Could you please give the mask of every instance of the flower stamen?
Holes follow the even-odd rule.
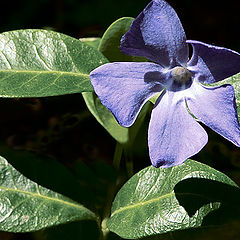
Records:
[[[184,85],[191,79],[192,75],[186,68],[177,66],[178,67],[174,67],[171,71],[171,75],[173,79],[177,84]]]

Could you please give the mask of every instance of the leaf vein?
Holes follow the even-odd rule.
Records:
[[[13,174],[12,169],[9,165],[8,163],[7,166],[7,167],[11,176],[12,183],[14,188],[17,189],[17,188],[14,178]]]
[[[73,202],[71,202],[57,198],[49,197],[51,196],[41,195],[43,194],[39,195],[38,193],[30,192],[20,189],[17,188],[17,189],[7,187],[3,186],[0,186],[0,190],[14,192],[20,193],[32,196],[33,197],[39,198],[43,198],[45,200],[51,201],[58,202],[62,204],[67,205],[71,207],[82,209],[84,209],[85,208],[81,205]]]
[[[72,56],[70,55],[68,50],[67,46],[63,40],[62,41],[66,48],[66,52],[69,57],[71,60],[71,61],[77,72],[81,72],[80,71],[73,60]]]
[[[39,73],[29,79],[25,82],[23,82],[20,86],[15,88],[16,89],[11,89],[14,90],[22,88],[29,83],[35,79],[40,75],[41,75],[41,72],[39,72]]]
[[[9,69],[12,69],[12,66],[10,62],[6,56],[1,50],[0,52],[3,57],[4,57],[5,61],[8,65]]]
[[[71,75],[79,77],[80,76],[89,77],[89,74],[85,73],[77,72],[69,72],[53,70],[49,71],[43,70],[26,70],[18,69],[20,70],[10,69],[2,69],[1,68],[0,73],[3,72],[3,73],[5,72],[9,73],[7,72],[22,73],[40,73],[38,72],[49,74],[60,74],[60,73],[64,75]]]
[[[16,72],[14,73],[10,74],[12,75],[7,75],[6,77],[0,78],[0,82],[1,81],[5,80],[17,74]],[[1,71],[1,70],[0,69],[0,71]]]
[[[60,73],[59,72],[59,76],[56,77],[53,82],[46,86],[47,87],[41,88],[38,92],[40,93],[54,85],[59,88],[60,88],[59,85],[56,84],[57,80],[64,74]]]
[[[49,70],[51,70],[51,69],[45,61],[40,55],[36,46],[34,44],[33,47],[36,55],[44,66]]]
[[[120,212],[126,211],[126,210],[134,208],[141,207],[145,205],[148,205],[161,200],[167,198],[167,197],[171,197],[175,195],[174,191],[171,192],[166,194],[158,197],[156,198],[151,199],[143,202],[138,202],[134,204],[129,205],[124,207],[121,207],[113,212],[111,215],[111,217]]]

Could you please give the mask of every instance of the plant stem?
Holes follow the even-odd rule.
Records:
[[[113,161],[113,167],[116,168],[114,169],[118,171],[120,168],[120,164],[122,156],[123,150],[123,145],[121,143],[117,142],[115,149]]]
[[[100,240],[106,240],[109,232],[109,230],[106,223],[108,218],[109,218],[111,211],[112,202],[115,194],[118,183],[118,178],[116,181],[112,183],[108,190],[107,198],[105,206],[103,212],[102,220],[100,228],[102,233],[101,232]],[[119,170],[122,157],[123,149],[123,145],[117,142],[113,158],[113,166],[118,173]]]
[[[133,159],[131,150],[129,146],[127,145],[125,145],[124,150],[125,162],[128,179],[129,178],[133,175]]]

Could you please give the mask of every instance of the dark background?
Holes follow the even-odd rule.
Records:
[[[0,99],[0,155],[6,157],[11,164],[26,176],[44,186],[67,196],[86,205],[91,209],[95,210],[96,206],[92,206],[83,189],[82,192],[69,182],[76,180],[77,184],[86,184],[88,176],[83,175],[87,167],[95,176],[93,185],[86,185],[86,189],[93,192],[92,200],[93,204],[97,201],[98,205],[97,211],[101,211],[106,197],[107,184],[114,179],[113,169],[110,167],[115,146],[115,142],[88,111],[80,93],[79,94],[46,98]],[[0,32],[20,29],[35,28],[51,29],[77,38],[88,37],[100,37],[111,23],[123,16],[136,17],[149,1],[145,0],[56,0],[40,0],[36,1],[27,0],[25,1],[7,2],[1,7],[0,26]],[[229,48],[240,52],[239,26],[240,20],[240,0],[221,1],[217,0],[169,0],[168,2],[173,6],[182,22],[187,38]],[[209,135],[209,141],[206,147],[197,155],[192,158],[204,162],[227,174],[236,182],[240,183],[240,153],[239,149],[210,130],[206,128]],[[87,225],[81,225],[81,231],[77,233],[75,226],[68,228],[60,227],[47,233],[39,232],[32,234],[12,234],[0,232],[0,240],[43,240],[82,239],[82,232],[86,233],[85,239],[95,240],[94,232],[89,236],[92,228]],[[147,146],[147,133],[149,114],[135,143],[134,160],[134,172],[150,165]],[[71,181],[66,180],[64,170],[58,172],[52,160],[59,162],[68,168],[72,174]],[[34,155],[25,155],[25,151]],[[225,239],[218,237],[209,239]]]
[[[41,0],[35,1],[29,0],[21,1],[22,0],[11,3],[6,3],[1,13],[0,32],[12,30],[31,28],[50,28],[77,38],[91,36],[100,36],[107,27],[115,20],[121,17],[126,16],[136,17],[141,10],[148,4],[149,0],[123,0],[119,1],[107,0]],[[238,28],[239,29],[240,16],[239,12],[240,6],[240,1],[236,0],[221,1],[217,0],[169,0],[168,2],[172,5],[177,12],[182,22],[187,35],[188,39],[200,40],[205,42],[232,48],[239,51],[240,48]]]

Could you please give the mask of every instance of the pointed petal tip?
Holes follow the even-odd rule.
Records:
[[[152,61],[168,67],[171,65],[180,64],[186,64],[188,57],[188,46],[186,42],[186,36],[183,27],[177,14],[173,8],[164,0],[152,0],[145,8],[136,18],[132,23],[129,30],[123,37],[121,41],[120,48],[122,52],[128,55],[139,56],[146,57]]]
[[[187,159],[196,154],[205,146],[208,140],[208,135],[204,129],[191,115],[188,110],[185,102],[182,97],[176,97],[175,93],[169,91],[162,95],[156,103],[151,116],[148,133],[148,139],[149,153],[152,164],[155,167],[163,167],[165,168],[180,165]]]
[[[232,143],[237,147],[240,147],[240,125],[239,127],[238,136],[234,138],[236,139],[231,140],[233,139],[226,139],[228,140]],[[225,138],[224,135],[223,137]]]
[[[240,54],[233,50],[222,47],[220,47],[194,40],[187,40],[186,42],[192,45],[193,49],[193,54],[188,64],[197,74],[197,79],[201,82],[209,84],[217,82],[223,80],[236,74],[240,72]]]
[[[238,117],[237,108],[235,100],[235,95],[233,86],[229,84],[225,84],[220,86],[214,87],[192,84],[192,95],[195,97],[187,99],[187,104],[189,109],[196,118],[201,122],[226,139],[231,142],[238,147],[240,147],[240,127]]]
[[[204,136],[203,136],[201,141],[202,143],[200,147],[194,150],[190,153],[189,154],[184,156],[182,154],[178,155],[180,154],[166,154],[161,158],[158,154],[157,156],[155,151],[150,151],[149,153],[151,162],[154,168],[170,168],[176,166],[178,166],[184,164],[184,162],[193,156],[197,154],[204,148],[208,141],[208,136],[204,129]]]

